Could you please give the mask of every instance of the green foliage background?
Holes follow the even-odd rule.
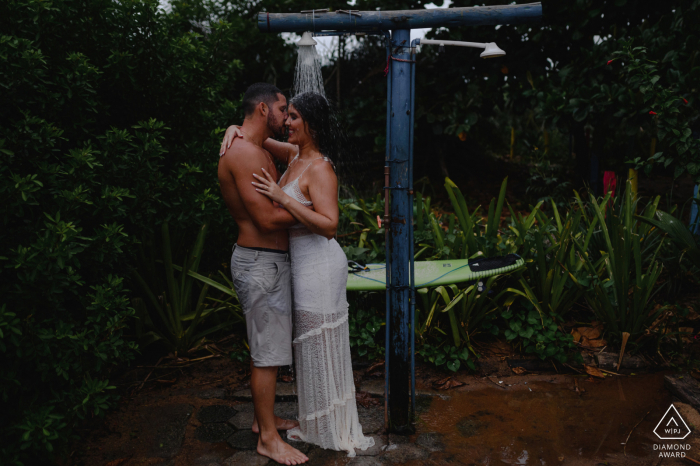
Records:
[[[0,243],[0,366],[0,431],[4,439],[1,454],[4,464],[62,454],[77,421],[103,413],[115,399],[108,379],[114,367],[134,358],[138,347],[126,335],[135,315],[129,301],[136,284],[125,281],[135,263],[136,245],[167,220],[185,232],[210,219],[212,235],[208,250],[217,262],[235,239],[235,227],[221,201],[215,174],[221,127],[240,119],[239,99],[246,86],[270,74],[271,63],[255,57],[278,51],[273,69],[288,73],[293,58],[279,59],[287,47],[280,38],[255,34],[248,17],[229,11],[230,20],[206,22],[191,4],[175,2],[167,13],[155,1],[59,0],[55,1],[13,0],[0,4],[0,180]],[[247,62],[248,80],[241,75]]]

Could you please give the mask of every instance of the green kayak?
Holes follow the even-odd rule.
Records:
[[[524,266],[524,260],[515,254],[500,257],[488,258],[448,260],[438,261],[418,261],[414,262],[415,284],[416,288],[421,288],[429,286],[436,286],[471,281],[512,271]],[[347,290],[364,291],[374,291],[386,289],[386,264],[379,263],[351,267],[347,283]]]

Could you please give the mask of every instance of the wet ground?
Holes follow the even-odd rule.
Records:
[[[683,441],[661,441],[652,432],[672,402],[672,396],[664,387],[664,373],[608,377],[600,379],[580,375],[536,374],[503,377],[468,375],[456,375],[452,380],[463,385],[446,390],[436,390],[433,378],[421,377],[418,388],[416,434],[406,437],[383,434],[383,408],[378,397],[382,394],[383,377],[368,377],[358,371],[358,386],[361,393],[360,419],[367,435],[374,435],[377,447],[349,459],[344,453],[327,451],[308,445],[299,445],[310,456],[312,465],[358,465],[371,466],[385,464],[430,465],[456,464],[471,465],[668,465],[695,464],[687,458],[659,458],[660,444],[691,445],[685,454],[692,459],[700,459],[700,441],[694,427],[700,425],[700,415],[687,405],[676,404],[693,432]],[[197,384],[184,383],[191,379],[184,375],[169,387],[156,383],[137,392],[116,411],[110,414],[102,427],[92,429],[74,453],[72,464],[110,466],[156,465],[165,466],[226,466],[267,464],[254,450],[256,439],[249,429],[253,407],[239,366],[227,360],[211,360],[197,369],[227,383],[205,384],[194,374]],[[295,410],[293,384],[280,382],[278,413],[292,417]]]
[[[504,464],[527,465],[594,464],[607,461],[611,464],[654,464],[658,457],[653,445],[659,442],[652,431],[672,402],[671,397],[663,385],[663,374],[626,377],[617,377],[599,381],[569,376],[552,376],[510,377],[502,381],[505,388],[490,387],[451,392],[449,399],[435,398],[420,416],[417,426],[419,431],[430,431],[442,433],[446,450],[431,455],[432,464]]]

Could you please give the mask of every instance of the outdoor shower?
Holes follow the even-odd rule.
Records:
[[[315,51],[312,35],[377,34],[386,38],[387,64],[387,115],[385,169],[385,193],[389,200],[383,225],[386,225],[386,283],[387,303],[385,371],[386,375],[385,404],[389,427],[392,432],[411,432],[411,413],[415,411],[415,378],[412,324],[414,315],[415,293],[413,274],[413,151],[415,68],[415,47],[420,44],[451,45],[484,48],[481,57],[486,58],[506,55],[493,43],[478,43],[417,39],[410,43],[410,29],[420,28],[520,24],[539,21],[542,16],[542,6],[539,2],[530,4],[421,10],[385,11],[312,10],[294,14],[281,14],[264,12],[258,13],[258,27],[261,32],[275,33],[288,32],[303,33],[299,49],[306,49]],[[304,56],[303,60],[316,59]]]

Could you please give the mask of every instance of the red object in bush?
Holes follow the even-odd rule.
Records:
[[[612,60],[612,59],[608,61],[607,64],[608,65],[610,65],[614,60]]]
[[[614,171],[605,171],[603,180],[604,190],[604,195],[611,191],[611,198],[615,198],[616,188],[616,176]]]
[[[649,111],[649,114],[652,115],[657,115],[657,113],[653,111]]]
[[[683,98],[684,103],[687,105],[688,103],[687,99]]]

